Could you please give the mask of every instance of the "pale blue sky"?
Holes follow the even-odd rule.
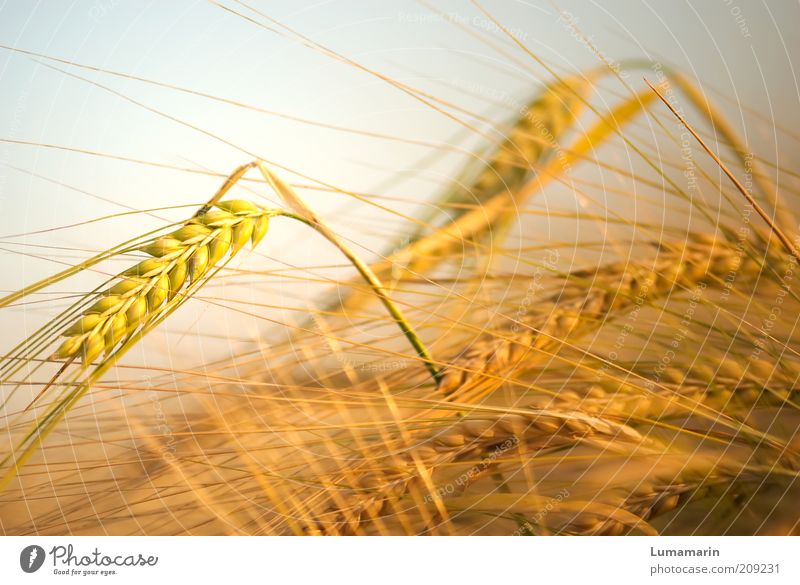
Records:
[[[207,1],[183,0],[148,2],[118,0],[49,1],[6,0],[0,3],[0,44],[169,82],[287,114],[401,136],[446,139],[459,127],[382,82],[231,14]],[[602,2],[603,9],[586,2],[563,2],[558,5],[575,16],[579,27],[608,58],[618,60],[647,54],[667,59],[696,72],[703,81],[762,109],[771,106],[788,115],[797,111],[797,87],[791,60],[800,46],[795,23],[800,22],[800,10],[796,2],[720,2]],[[447,16],[437,17],[416,1],[338,1],[322,2],[275,1],[252,3],[265,13],[359,62],[471,107],[482,108],[451,86],[455,83],[479,84],[526,98],[533,83],[529,74],[499,74],[503,58],[458,29],[455,22],[482,33],[490,23],[466,1],[435,2]],[[35,63],[31,58],[0,50],[0,137],[47,142],[178,164],[184,159],[222,171],[242,162],[247,155],[195,131],[159,117],[92,86]],[[215,104],[190,96],[90,72],[72,70],[142,102],[212,132],[252,152],[321,179],[364,190],[384,174],[354,162],[383,165],[389,156],[400,166],[413,164],[422,151],[372,140],[357,139]],[[158,202],[173,188],[179,198],[195,189],[207,193],[209,181],[142,170],[83,157],[3,145],[1,160],[136,206]],[[551,61],[578,69],[595,64],[598,58],[573,36],[548,2],[502,1],[487,2],[484,6],[521,36],[532,50]],[[53,204],[52,188],[5,169],[1,195],[16,215],[20,198],[44,203],[24,219],[32,230],[45,211],[67,219],[85,218],[88,211],[113,211],[83,197],[69,197],[69,209]],[[507,44],[501,34],[490,32],[495,42]],[[234,1],[222,2],[245,13]],[[746,38],[739,22],[747,24]]]

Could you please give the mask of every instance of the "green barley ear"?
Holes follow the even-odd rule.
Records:
[[[270,216],[282,216],[298,220],[316,230],[337,246],[353,263],[386,307],[438,383],[438,371],[425,347],[371,270],[296,196],[291,188],[272,173],[259,160],[236,169],[212,199],[192,218],[174,232],[134,247],[150,256],[117,276],[117,282],[92,297],[82,312],[60,335],[65,338],[51,358],[66,361],[51,383],[41,391],[40,396],[49,388],[74,360],[80,358],[82,371],[95,366],[84,378],[80,370],[65,386],[60,397],[47,407],[47,411],[28,434],[0,464],[9,466],[0,479],[0,490],[7,485],[56,425],[77,402],[134,344],[190,297],[206,280],[213,269],[219,269],[226,256],[233,257],[249,242],[255,247],[268,233]],[[279,209],[267,209],[245,200],[218,201],[250,168],[258,166],[285,201],[300,210],[300,215]],[[56,282],[74,273],[66,271],[46,282]],[[99,255],[84,265],[89,266],[112,255]],[[23,292],[6,298],[9,303],[29,293]],[[43,284],[30,287],[30,292],[43,288]]]
[[[193,218],[172,233],[158,238],[138,249],[151,256],[121,273],[118,282],[105,291],[101,292],[83,315],[63,331],[62,336],[67,337],[52,357],[58,359],[71,359],[81,356],[85,367],[102,354],[110,354],[121,341],[140,328],[146,326],[172,304],[181,300],[181,293],[190,285],[199,281],[228,255],[232,257],[240,251],[249,240],[255,246],[266,234],[269,223],[269,215],[275,213],[248,201],[233,200],[214,204],[217,209],[212,209]]]
[[[399,310],[391,301],[377,278],[302,201],[292,188],[258,161],[250,166],[259,166],[275,190],[292,209],[302,214],[296,215],[278,210],[269,210],[247,200],[212,201],[181,227],[138,248],[150,256],[120,274],[116,283],[106,290],[97,294],[94,301],[79,318],[60,334],[66,338],[51,357],[70,360],[80,357],[85,368],[102,354],[110,355],[126,339],[139,330],[145,328],[156,318],[185,298],[181,293],[200,281],[227,256],[234,257],[248,242],[255,247],[268,233],[270,216],[283,215],[300,219],[321,233],[339,247],[356,266],[391,313],[438,381],[438,373],[425,349]]]

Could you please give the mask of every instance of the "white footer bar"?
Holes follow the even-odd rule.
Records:
[[[585,582],[642,583],[800,583],[800,540],[790,537],[603,537],[591,538],[539,537],[379,537],[371,538],[273,537],[0,537],[0,583],[106,583],[118,585],[174,582],[181,579],[200,579],[190,583],[237,583],[242,579],[257,579],[256,583],[361,584],[425,585],[443,583],[575,583],[584,578]]]

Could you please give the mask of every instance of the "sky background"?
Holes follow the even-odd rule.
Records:
[[[464,161],[464,156],[437,156],[436,150],[309,125],[286,116],[375,133],[474,148],[482,143],[453,122],[375,76],[324,53],[268,20],[267,16],[359,64],[501,122],[509,119],[508,104],[527,102],[547,75],[472,4],[460,1],[424,3],[400,1],[253,1],[248,7],[232,0],[147,2],[116,0],[56,1],[0,0],[0,101],[0,170],[0,288],[7,292],[41,278],[86,255],[190,213],[187,208],[32,234],[132,209],[198,204],[211,196],[220,179],[95,156],[7,142],[27,141],[92,151],[156,163],[226,173],[256,155],[285,169],[285,176],[301,183],[313,183],[308,177],[347,189],[399,197],[390,206],[408,214],[441,189]],[[797,153],[784,150],[771,124],[740,112],[748,108],[797,131],[798,83],[794,60],[800,53],[798,2],[717,1],[701,2],[529,2],[502,0],[482,4],[530,49],[560,71],[579,71],[599,65],[598,57],[566,22],[568,18],[611,64],[636,57],[672,63],[700,80],[745,135],[753,151],[796,169]],[[370,250],[384,249],[387,235],[403,228],[400,219],[336,193],[307,191],[307,197],[342,233]],[[315,265],[341,262],[299,226],[281,225],[243,266]],[[162,87],[14,52],[9,47],[190,89],[268,110],[278,115],[255,112]],[[19,340],[48,309],[33,306],[5,314],[1,323],[9,340]],[[262,299],[264,294],[303,299],[319,294],[319,287],[288,283],[268,292],[253,286],[236,292],[241,298]],[[257,326],[243,333],[242,325],[226,324],[239,337],[257,336]],[[201,328],[205,309],[197,309],[186,321]],[[62,291],[86,290],[81,280],[63,285]],[[250,197],[270,197],[252,184]],[[641,71],[629,77],[638,86]]]

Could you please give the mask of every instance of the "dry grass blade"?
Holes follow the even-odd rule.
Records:
[[[736,154],[743,166],[751,168],[753,179],[770,207],[774,210],[777,224],[785,231],[791,232],[795,229],[796,223],[794,215],[786,204],[777,188],[767,178],[766,174],[760,167],[759,163],[746,148],[743,141],[730,123],[706,96],[685,74],[671,70],[667,72],[670,79],[689,99],[700,113],[707,117],[712,126],[726,141]]]
[[[767,224],[771,230],[788,252],[798,261],[800,261],[800,252],[789,237],[774,221],[728,168],[697,133],[685,119],[674,108],[666,98],[648,81],[646,81],[652,90],[692,135],[709,155],[714,160],[733,183],[737,189],[745,198]]]

